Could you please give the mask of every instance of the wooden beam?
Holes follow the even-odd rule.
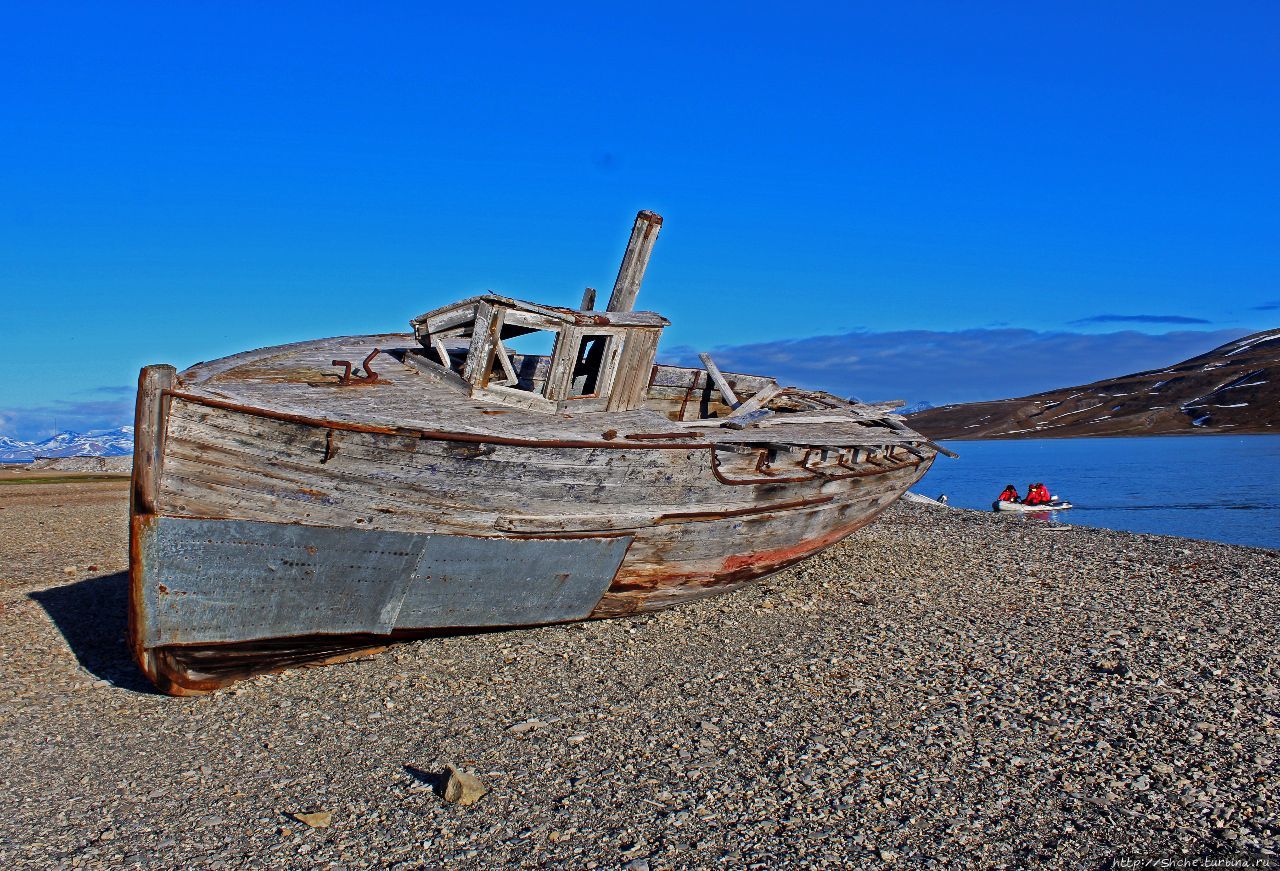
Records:
[[[583,332],[581,328],[566,326],[560,330],[553,350],[551,362],[543,392],[544,397],[554,402],[565,399],[568,395],[580,342]]]
[[[493,363],[496,342],[501,329],[504,311],[482,301],[477,304],[468,355],[462,377],[470,384],[477,387],[487,387]]]
[[[750,414],[760,409],[775,396],[783,390],[776,382],[766,385],[746,400],[741,402],[734,410],[730,416],[732,418]]]
[[[584,290],[580,310],[586,311],[590,311],[594,309],[596,298],[596,288],[588,287]]]
[[[512,387],[518,383],[518,378],[511,364],[509,357],[509,353],[503,344],[500,339],[495,339],[495,351],[504,372],[506,378]]]
[[[474,320],[475,304],[467,305],[458,304],[460,306],[428,318],[424,316],[411,322],[419,336],[427,333],[436,334],[460,326],[469,324]]]
[[[541,314],[514,309],[506,309],[503,324],[504,326],[522,327],[534,330],[556,331],[565,323],[565,318],[553,318]]]
[[[950,458],[955,459],[959,458],[959,454],[944,447],[931,440],[924,442],[929,446],[934,448],[938,452]]]
[[[439,357],[441,364],[447,368],[452,368],[451,360],[447,350],[443,342],[439,336],[433,335],[431,339],[432,345]]]
[[[412,352],[406,352],[402,358],[402,362],[417,372],[438,382],[448,384],[460,389],[464,392],[469,392],[471,386],[447,365],[442,365],[437,363],[424,354],[420,355]]]
[[[155,513],[163,462],[167,410],[170,403],[164,392],[172,389],[176,379],[176,369],[169,365],[145,366],[140,373],[136,401],[131,495],[134,515]]]
[[[614,340],[614,346],[622,343],[615,373],[609,386],[608,411],[627,411],[643,407],[649,391],[648,377],[651,373],[660,334],[659,330],[629,330]]]
[[[728,405],[736,409],[740,403],[735,394],[708,353],[701,353],[699,356],[713,382]]]
[[[662,223],[662,217],[645,209],[637,214],[633,228],[606,311],[632,311],[655,242]]]

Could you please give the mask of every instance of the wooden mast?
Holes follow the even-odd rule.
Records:
[[[653,246],[663,221],[662,217],[648,210],[642,210],[637,214],[633,228],[606,311],[630,311],[634,309],[635,302]]]

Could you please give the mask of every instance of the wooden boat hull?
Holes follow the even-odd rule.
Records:
[[[652,441],[519,439],[403,429],[308,417],[267,408],[245,408],[175,389],[169,367],[148,367],[141,376],[138,404],[131,549],[131,640],[140,667],[164,691],[180,695],[208,692],[252,673],[350,658],[399,640],[435,634],[597,619],[653,610],[726,590],[781,569],[835,543],[873,519],[924,474],[934,455],[890,450],[878,463],[854,468],[842,465],[798,475],[769,475],[752,456],[740,457],[694,439]]]

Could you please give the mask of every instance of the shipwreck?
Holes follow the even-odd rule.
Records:
[[[254,350],[177,371],[169,365],[150,365],[140,372],[131,504],[130,641],[138,665],[161,690],[176,695],[203,694],[255,673],[346,660],[403,640],[450,632],[553,624],[635,614],[734,589],[825,549],[874,519],[925,473],[939,449],[884,405],[864,405],[752,375],[722,372],[706,354],[701,368],[657,364],[656,353],[666,318],[633,308],[662,218],[639,213],[608,306],[598,311],[589,288],[579,309],[542,305],[494,294],[473,297],[412,318],[412,332],[322,339]],[[507,346],[540,332],[550,353],[517,353]]]

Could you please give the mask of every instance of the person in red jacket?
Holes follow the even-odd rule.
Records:
[[[1012,484],[1008,484],[1000,494],[997,500],[1003,502],[1011,502],[1016,503],[1020,501],[1016,487]]]
[[[1033,505],[1039,505],[1046,504],[1052,501],[1052,497],[1043,483],[1038,482],[1029,486],[1027,497],[1023,500],[1024,504]]]

